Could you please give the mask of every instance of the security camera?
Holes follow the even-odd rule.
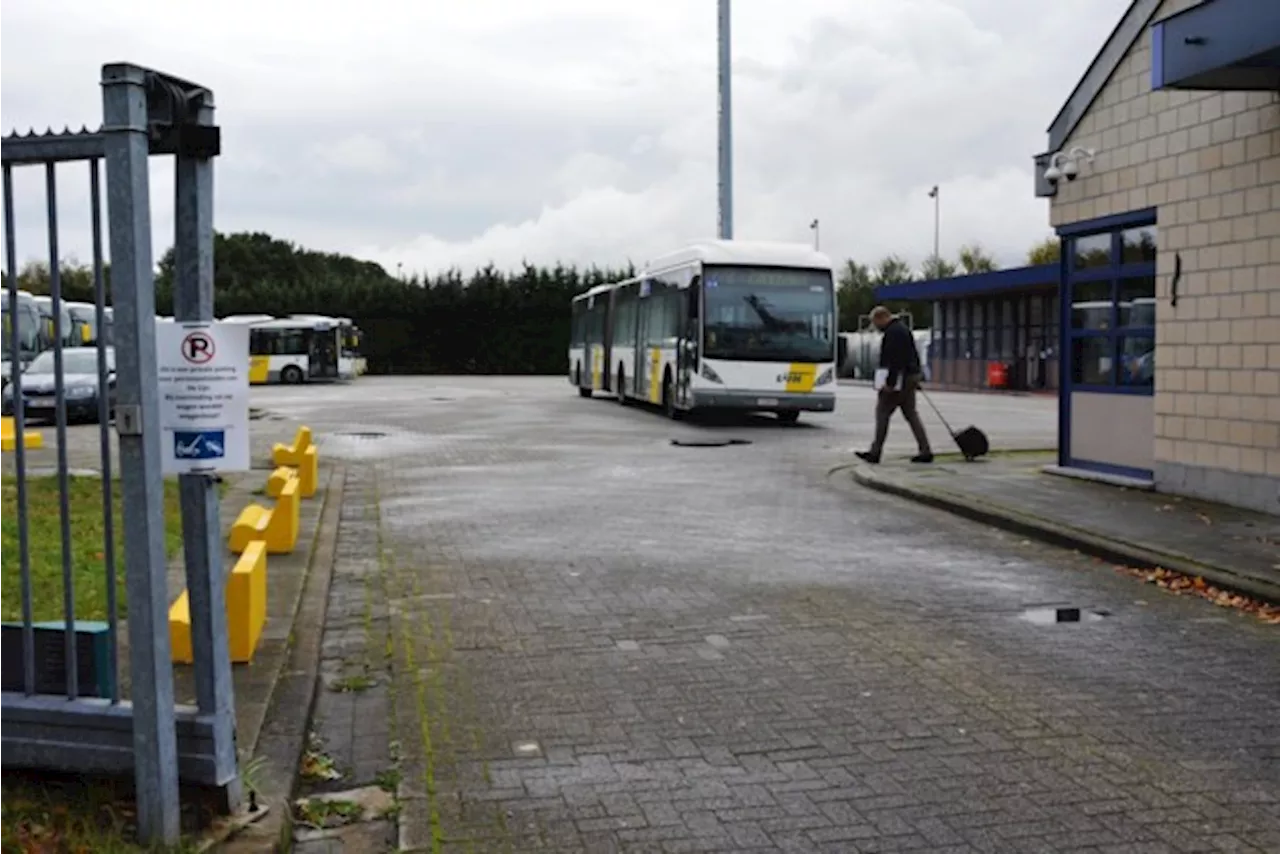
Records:
[[[1058,151],[1050,157],[1049,165],[1043,176],[1051,186],[1055,186],[1064,178],[1069,182],[1074,181],[1079,174],[1079,160],[1083,159],[1091,163],[1096,153],[1093,149],[1083,148],[1078,146],[1073,148],[1068,152]]]

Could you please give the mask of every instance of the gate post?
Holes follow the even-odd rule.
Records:
[[[138,830],[142,844],[174,844],[179,838],[180,816],[174,694],[167,616],[168,607],[155,331],[155,308],[149,196],[149,150],[147,72],[131,64],[104,65],[102,74],[104,117],[102,132],[106,167],[117,380],[117,419],[125,558]]]
[[[194,677],[198,712],[211,720],[219,806],[224,812],[234,812],[240,804],[241,785],[237,769],[234,693],[226,611],[225,578],[217,478],[207,474],[179,474],[187,591],[189,596]],[[214,319],[213,196],[213,160],[208,150],[194,152],[180,145],[176,155],[174,317],[176,322],[210,322]],[[213,94],[201,88],[189,95],[187,122],[201,126],[213,126]]]

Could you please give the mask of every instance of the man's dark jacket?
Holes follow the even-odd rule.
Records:
[[[914,338],[910,330],[898,319],[894,318],[884,328],[880,351],[880,368],[888,370],[885,386],[891,389],[895,388],[901,376],[917,376],[922,373],[919,355]]]

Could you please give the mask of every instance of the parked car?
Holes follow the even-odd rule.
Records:
[[[100,400],[97,347],[69,347],[62,350],[63,372],[63,390],[68,422],[98,422]],[[54,352],[50,350],[39,354],[22,373],[21,380],[26,418],[53,420],[56,416],[56,377]],[[107,373],[107,396],[108,412],[113,414],[115,401],[115,372],[114,349],[109,347],[105,349]],[[3,414],[10,415],[14,412],[13,385],[7,384],[3,393]]]

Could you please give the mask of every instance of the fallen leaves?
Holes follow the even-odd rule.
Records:
[[[1192,576],[1162,568],[1147,570],[1125,566],[1116,566],[1118,571],[1154,584],[1164,590],[1177,594],[1194,595],[1207,600],[1220,607],[1234,609],[1238,612],[1251,614],[1267,624],[1280,625],[1280,605],[1272,605],[1254,598],[1217,587],[1199,576]]]

